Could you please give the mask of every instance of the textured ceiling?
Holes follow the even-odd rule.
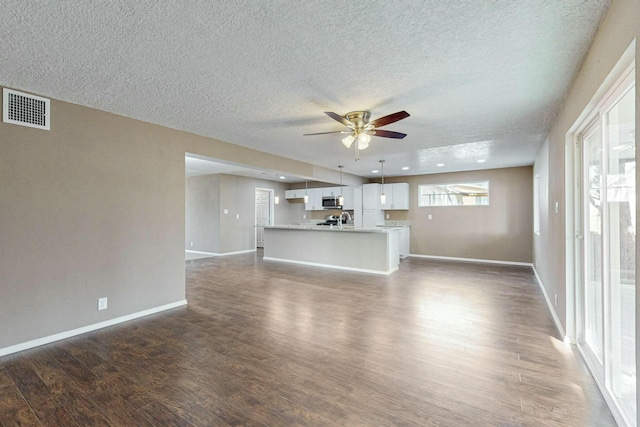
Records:
[[[529,165],[548,131],[610,1],[606,0],[387,1],[348,2],[333,0],[313,2],[235,0],[216,2],[201,0],[179,1],[131,0],[98,2],[5,0],[0,3],[0,84],[241,145],[334,169],[343,163],[345,172],[368,177],[381,159],[385,159],[385,174],[398,175]],[[375,137],[356,163],[352,152],[340,144],[340,135],[301,136],[305,133],[341,130],[341,125],[323,114],[323,110],[344,114],[353,110],[371,110],[372,119],[405,109],[411,117],[383,128],[409,134],[402,140]]]

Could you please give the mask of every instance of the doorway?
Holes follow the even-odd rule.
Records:
[[[273,225],[274,217],[273,213],[274,209],[273,202],[273,195],[274,191],[271,189],[264,189],[256,188],[255,193],[255,218],[256,240],[256,248],[264,248],[264,227],[266,226]]]

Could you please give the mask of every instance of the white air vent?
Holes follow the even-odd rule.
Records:
[[[48,99],[29,94],[24,93],[9,89],[3,88],[3,122],[47,130],[50,130],[50,100]]]

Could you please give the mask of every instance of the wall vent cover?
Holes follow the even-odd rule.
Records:
[[[3,88],[3,122],[47,130],[50,130],[50,100],[45,98],[5,88]]]

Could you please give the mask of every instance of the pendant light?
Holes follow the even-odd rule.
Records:
[[[278,193],[279,186],[278,179],[278,174],[276,171],[276,188],[275,192],[276,194],[274,198],[274,202],[276,205],[279,204],[279,198],[280,200]]]
[[[380,160],[379,162],[381,165],[381,174],[382,178],[381,183],[381,193],[380,200],[382,205],[385,205],[386,203],[386,196],[384,192],[384,160]]]
[[[340,173],[340,195],[338,198],[338,204],[340,207],[344,206],[343,187],[342,177],[342,173],[343,165],[339,165]]]
[[[305,189],[304,202],[305,204],[309,203],[308,188],[308,182],[309,181],[305,180]]]

